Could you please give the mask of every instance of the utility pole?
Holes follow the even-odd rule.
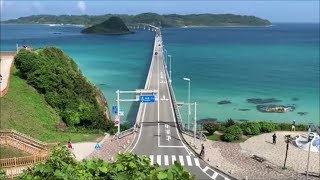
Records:
[[[119,114],[120,108],[120,90],[117,90],[117,110],[118,122],[117,126],[118,124],[118,135],[120,132],[120,112]]]
[[[196,118],[197,112],[197,108],[196,110],[197,104],[195,101],[194,106],[194,144],[196,148],[195,139],[196,141],[196,127],[197,125],[196,120],[197,116]]]

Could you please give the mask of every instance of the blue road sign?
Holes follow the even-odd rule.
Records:
[[[112,112],[113,114],[117,114],[117,106],[112,106]]]
[[[145,102],[155,102],[155,96],[151,95],[152,96],[140,96],[140,98],[139,96],[140,102],[144,103]]]
[[[98,150],[102,147],[100,146],[98,142],[95,146],[95,149]]]

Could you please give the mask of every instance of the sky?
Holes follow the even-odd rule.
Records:
[[[31,1],[21,0],[17,1],[7,0],[0,0],[1,4],[1,20],[13,19],[26,16],[33,15],[45,14],[60,15],[64,14],[69,15],[89,15],[114,14],[137,14],[147,12],[152,12],[160,14],[190,14],[209,13],[216,14],[227,13],[243,15],[253,15],[274,22],[319,22],[319,0],[292,0],[288,1],[274,0],[252,0],[244,1],[238,0],[234,1],[228,0],[221,1],[217,0],[198,1],[186,0],[188,1],[178,0],[177,1],[171,0],[145,0],[141,1],[135,0],[126,1],[122,0],[106,1],[94,1],[90,0],[84,1],[65,1],[61,0],[55,1]]]

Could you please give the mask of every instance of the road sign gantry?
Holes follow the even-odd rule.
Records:
[[[114,113],[115,111],[117,115],[117,123],[115,120],[115,125],[119,126],[118,127],[118,135],[120,132],[120,118],[121,114],[120,103],[122,101],[127,101],[131,102],[135,101],[139,101],[142,103],[148,102],[152,103],[153,102],[158,101],[158,96],[157,98],[158,92],[159,91],[155,90],[138,89],[134,91],[122,91],[118,90],[116,91],[117,95],[117,105],[113,111]],[[120,94],[134,94],[136,95],[135,99],[120,99]]]

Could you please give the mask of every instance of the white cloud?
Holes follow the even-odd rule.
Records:
[[[78,7],[82,14],[83,13],[86,11],[86,5],[84,1],[78,1],[77,7]]]

